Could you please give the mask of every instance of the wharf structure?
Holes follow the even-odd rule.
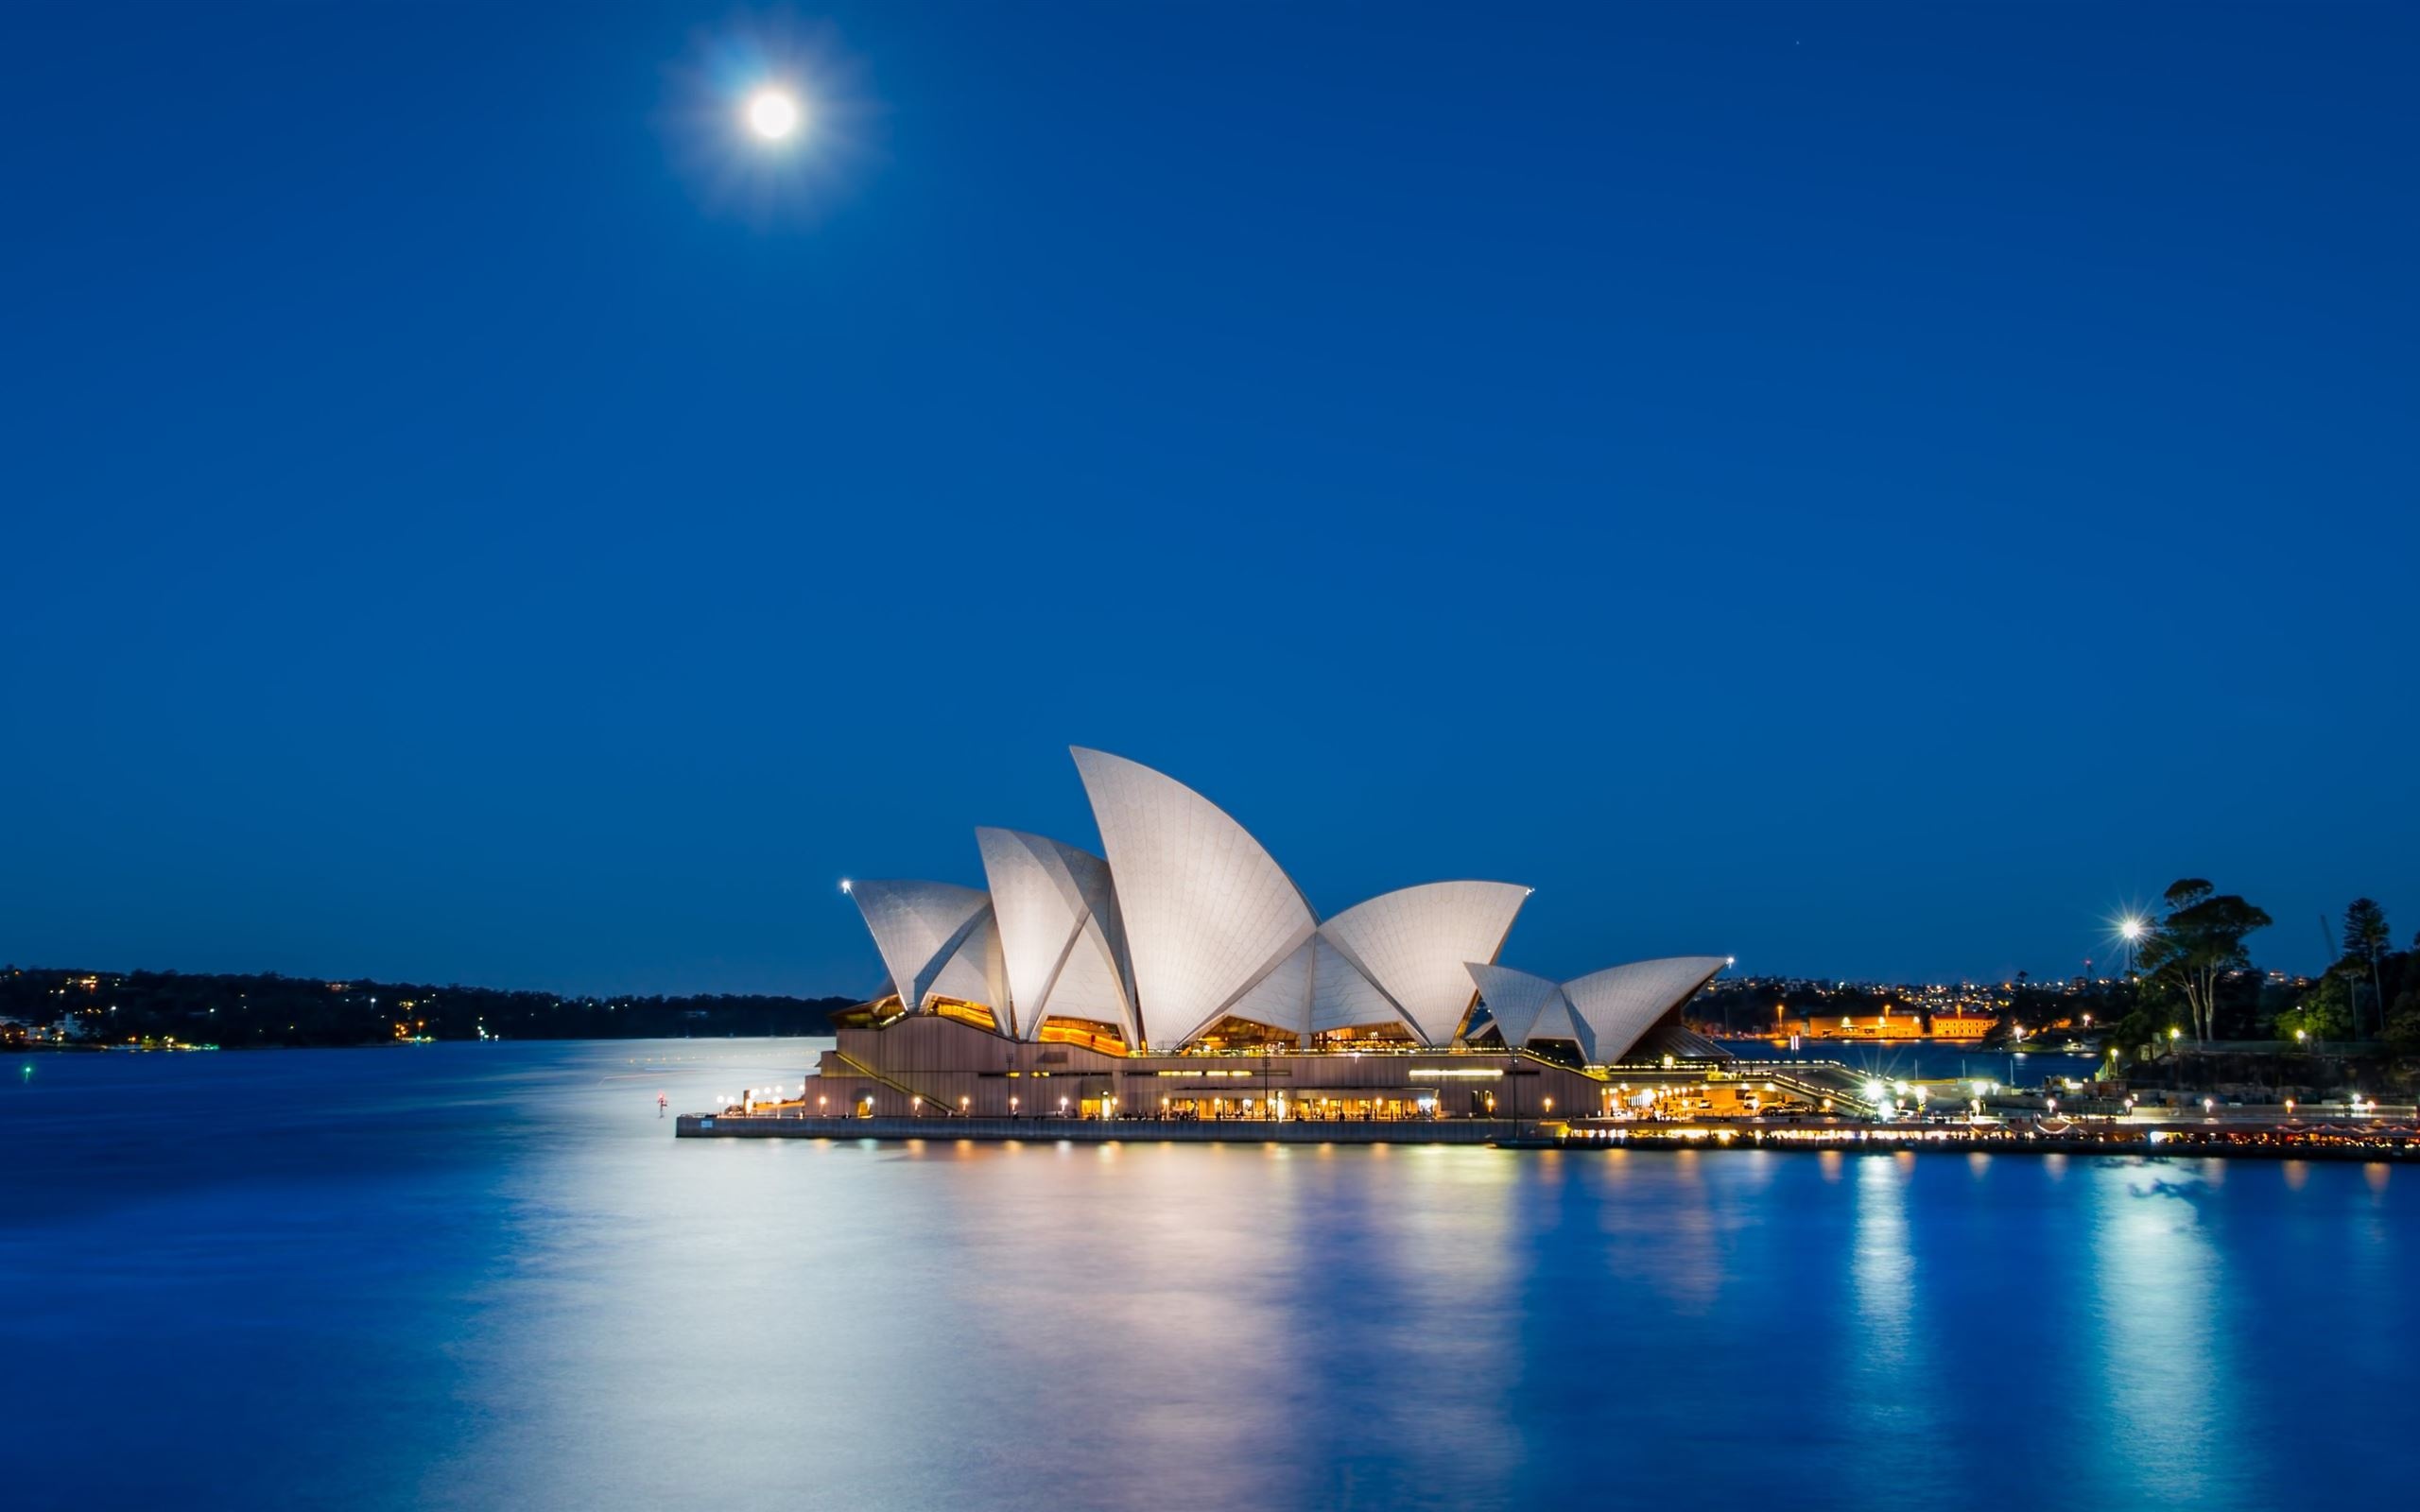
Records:
[[[1846,1068],[1660,1056],[1644,1064],[1576,1065],[1531,1050],[1481,1046],[1304,1049],[1267,1043],[1247,1051],[1137,1051],[1050,1040],[1015,1041],[935,1012],[838,1026],[837,1044],[801,1084],[739,1095],[724,1112],[809,1121],[937,1120],[1025,1124],[1040,1121],[1195,1122],[1233,1130],[1236,1138],[1259,1138],[1253,1125],[1477,1122],[1512,1125],[1542,1121],[1632,1116],[1651,1108],[1660,1116],[1722,1116],[1790,1109],[1863,1113],[1871,1110]]]
[[[1724,955],[1684,955],[1636,962],[1561,982],[1501,964],[1501,947],[1531,889],[1504,882],[1445,881],[1392,891],[1323,919],[1271,855],[1226,812],[1174,779],[1117,755],[1073,749],[1106,855],[1022,831],[977,829],[983,887],[927,881],[846,882],[889,974],[883,991],[837,1021],[838,1044],[796,1091],[739,1099],[738,1117],[773,1110],[803,1133],[829,1120],[1119,1121],[1209,1124],[1491,1124],[1638,1113],[1869,1112],[1857,1079],[1799,1066],[1743,1066],[1720,1045],[1683,1027],[1678,1010],[1729,964]]]

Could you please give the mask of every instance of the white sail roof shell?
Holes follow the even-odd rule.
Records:
[[[1725,956],[1682,956],[1629,963],[1564,983],[1561,988],[1578,1015],[1592,1028],[1606,1062],[1617,1060],[1663,1016],[1690,998],[1727,965]]]
[[[1502,1040],[1509,1046],[1525,1046],[1534,1038],[1571,1038],[1571,1010],[1559,984],[1515,969],[1476,962],[1465,965],[1470,979],[1474,982]]]
[[[1009,1010],[1003,1013],[1002,1030],[1031,1040],[1050,1013],[1119,1024],[1134,1043],[1137,1029],[1116,960],[1115,903],[1107,864],[1100,858],[1046,837],[996,828],[977,830],[1003,953]]]
[[[960,943],[938,971],[926,993],[926,998],[948,998],[990,1007],[1004,1033],[1009,1021],[1007,982],[999,933],[994,917],[987,911],[970,926]]]
[[[1321,936],[1340,951],[1393,1005],[1396,1014],[1426,1044],[1449,1043],[1471,1004],[1474,986],[1465,963],[1494,961],[1530,889],[1503,883],[1459,881],[1424,885],[1390,892],[1351,907],[1320,925]]]
[[[1308,1030],[1313,1033],[1377,1025],[1410,1026],[1397,1003],[1322,933],[1313,940],[1313,978]]]
[[[1088,917],[1041,1009],[1028,1022],[1020,1013],[1019,1032],[1028,1040],[1037,1039],[1046,1019],[1065,1018],[1116,1025],[1123,1030],[1129,1046],[1141,1046],[1139,1024],[1115,955],[1098,919]]]
[[[1320,933],[1312,935],[1286,957],[1275,969],[1228,1003],[1216,1017],[1241,1019],[1302,1037],[1349,1027],[1409,1024],[1395,1002]]]
[[[1233,1017],[1300,1036],[1307,1031],[1310,1014],[1311,974],[1314,957],[1313,942],[1307,938],[1270,971],[1228,1003],[1218,1018]]]
[[[850,891],[873,938],[904,1008],[911,1012],[921,1007],[971,934],[991,918],[990,897],[983,890],[937,882],[873,880],[852,883]],[[966,974],[963,968],[953,979],[962,984]],[[973,969],[978,981],[982,974],[979,965]],[[977,994],[969,1001],[988,1001]]]
[[[1215,804],[1169,777],[1121,757],[1076,747],[1072,751],[1090,799],[1111,869],[1142,1027],[1157,1042],[1177,1043],[1207,1027],[1259,976],[1300,946],[1317,921],[1294,883],[1252,835]]]

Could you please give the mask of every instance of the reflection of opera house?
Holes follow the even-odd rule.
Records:
[[[838,1040],[799,1099],[804,1115],[953,1118],[1385,1119],[1589,1117],[1614,1111],[1651,1082],[1722,1083],[1723,1051],[1679,1024],[1679,1008],[1726,965],[1712,954],[1641,961],[1559,983],[1497,964],[1500,947],[1530,890],[1504,883],[1443,881],[1387,893],[1322,919],[1271,856],[1227,814],[1173,779],[1117,756],[1079,748],[1074,755],[1098,822],[1106,859],[1039,835],[989,828],[976,832],[987,886],[870,880],[850,885],[890,975],[884,993],[840,1019]]]

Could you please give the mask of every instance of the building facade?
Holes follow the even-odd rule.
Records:
[[[1465,1076],[1396,1062],[1414,1052],[1531,1052],[1537,1065],[1608,1066],[1638,1055],[1720,1059],[1723,1052],[1672,1023],[1673,1012],[1725,967],[1711,954],[1636,963],[1560,983],[1500,965],[1500,949],[1531,889],[1504,882],[1448,880],[1392,891],[1322,919],[1277,861],[1232,816],[1184,783],[1126,758],[1080,747],[1072,751],[1106,854],[1018,830],[977,830],[982,886],[924,880],[847,883],[889,974],[885,989],[844,1024],[844,1037],[873,1034],[843,1057],[883,1086],[876,1062],[952,1044],[953,1075],[1057,1081],[1058,1068],[1119,1066],[1130,1082],[1143,1058],[1180,1057],[1148,1072],[1163,1088],[1099,1092],[1052,1091],[1049,1104],[1179,1108],[1228,1117],[1243,1105],[1200,1059],[1284,1054],[1384,1057],[1388,1070],[1280,1068],[1252,1107],[1265,1115],[1282,1089],[1295,1112],[1342,1091],[1394,1116],[1467,1111],[1447,1082],[1502,1080],[1475,1065]],[[945,1090],[901,1093],[973,1108],[982,1089]],[[980,1041],[922,1026],[939,1021],[997,1042],[977,1054]]]

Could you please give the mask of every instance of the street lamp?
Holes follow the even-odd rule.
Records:
[[[2119,934],[2125,945],[2128,973],[2132,974],[2136,970],[2139,942],[2148,932],[2148,922],[2139,916],[2128,915],[2119,921]]]

